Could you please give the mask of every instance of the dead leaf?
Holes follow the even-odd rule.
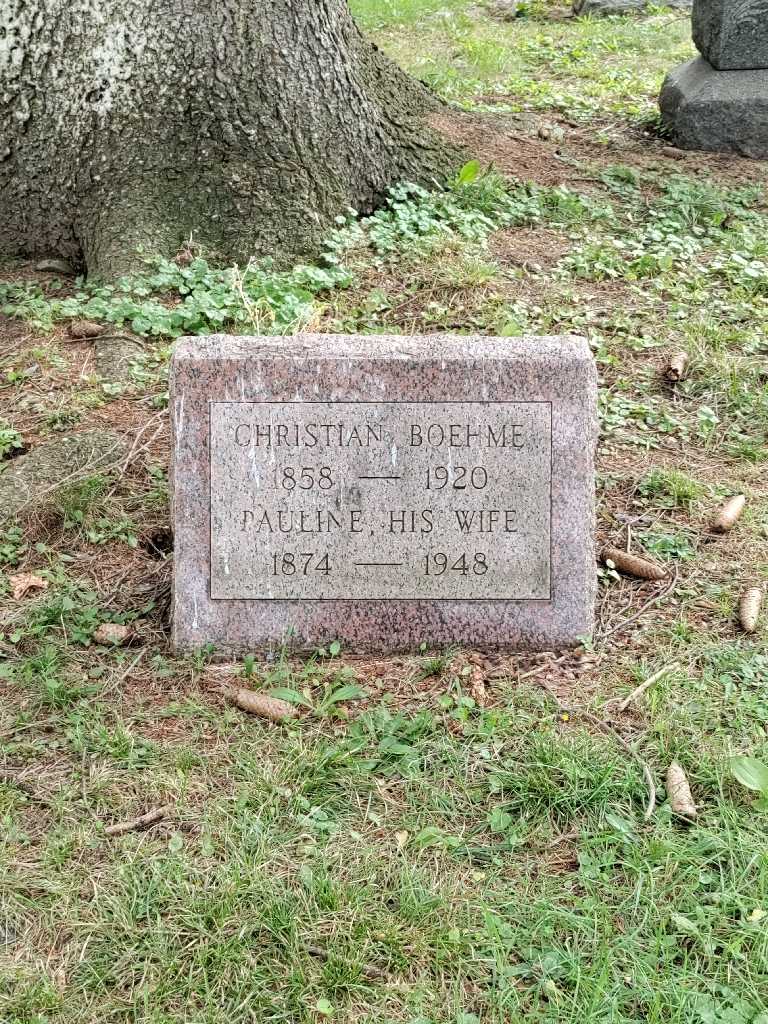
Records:
[[[106,622],[99,625],[93,634],[93,639],[97,644],[110,645],[120,645],[126,642],[129,638],[132,632],[131,627],[127,625],[116,623]]]
[[[467,687],[471,696],[479,707],[486,707],[489,702],[489,697],[485,686],[486,674],[485,668],[486,660],[479,652],[460,652],[454,658],[450,665],[451,672],[459,676],[463,686]]]
[[[603,561],[612,563],[619,571],[637,578],[656,581],[666,579],[668,574],[664,569],[649,560],[611,546],[607,546],[603,549],[601,557]]]
[[[672,810],[675,815],[688,819],[696,819],[698,811],[692,797],[686,774],[679,763],[673,762],[668,768],[666,783],[667,793]]]
[[[473,673],[470,688],[470,694],[475,701],[478,707],[488,707],[490,700],[485,684],[484,676],[481,669],[476,669]]]
[[[721,508],[712,523],[711,528],[713,532],[720,533],[724,533],[729,532],[733,528],[740,518],[744,510],[746,503],[746,496],[743,494],[738,494],[727,501]]]
[[[396,831],[394,835],[397,847],[400,850],[404,849],[410,837],[410,833],[406,830],[399,830],[401,831]]]
[[[9,576],[9,580],[11,587],[12,596],[14,600],[19,600],[25,597],[29,592],[37,590],[44,591],[48,589],[49,585],[48,581],[38,575],[26,573],[21,573]]]
[[[447,731],[454,735],[460,736],[464,736],[464,724],[460,721],[452,717],[447,717],[443,719],[444,725]]]
[[[756,631],[763,599],[764,595],[762,589],[758,587],[754,587],[747,590],[741,597],[739,611],[739,618],[742,628],[746,633],[750,634]]]
[[[240,709],[252,714],[265,718],[277,723],[296,717],[298,712],[294,706],[287,702],[262,693],[243,688],[231,688],[226,691],[227,698]]]

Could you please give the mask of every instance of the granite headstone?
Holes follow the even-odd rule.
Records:
[[[694,41],[700,53],[715,70],[751,70],[768,68],[768,0],[696,0],[693,10],[692,20]]]
[[[663,124],[673,140],[680,148],[739,153],[745,156],[760,159],[768,158],[768,0],[694,0],[692,20],[694,39],[701,56],[675,69],[667,76],[659,100]]]
[[[629,14],[647,11],[649,7],[654,6],[653,0],[573,0],[572,7],[574,14],[581,16],[608,16]],[[692,0],[666,0],[665,6],[681,9],[690,8]]]
[[[594,587],[594,452],[596,437],[596,373],[588,345],[580,338],[301,336],[289,338],[192,338],[179,341],[173,360],[171,393],[174,439],[173,494],[175,529],[174,641],[179,649],[196,649],[210,642],[221,655],[289,644],[305,648],[336,639],[358,651],[412,649],[420,643],[544,649],[573,644],[592,630]]]

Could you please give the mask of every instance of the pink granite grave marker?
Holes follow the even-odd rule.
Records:
[[[283,645],[311,647],[336,639],[356,651],[400,651],[420,645],[464,644],[489,648],[549,649],[574,643],[592,630],[594,590],[594,452],[596,436],[596,373],[587,342],[578,338],[405,337],[301,335],[289,338],[182,338],[174,354],[171,390],[174,438],[173,491],[175,532],[174,643],[182,650],[211,645],[224,656]]]

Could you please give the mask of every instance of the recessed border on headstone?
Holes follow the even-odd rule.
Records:
[[[209,402],[211,600],[462,600],[551,601],[552,402],[439,401]]]
[[[175,550],[173,637],[177,649],[192,650],[211,643],[221,656],[286,645],[308,648],[336,639],[356,651],[408,650],[420,645],[464,644],[492,648],[546,649],[573,644],[592,631],[594,592],[594,451],[596,436],[596,373],[588,344],[580,338],[409,337],[301,335],[289,338],[186,338],[176,343],[171,384]],[[464,546],[469,522],[472,543]]]

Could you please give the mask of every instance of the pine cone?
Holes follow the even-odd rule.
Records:
[[[696,819],[698,811],[692,797],[690,787],[684,770],[677,762],[673,762],[668,768],[666,783],[667,793],[673,813],[687,819]]]
[[[234,688],[227,691],[227,698],[239,708],[247,712],[270,720],[277,723],[296,717],[297,713],[296,708],[287,702],[276,698],[244,688]]]
[[[720,533],[724,533],[729,532],[733,528],[740,518],[744,510],[746,503],[746,496],[743,494],[739,494],[728,500],[722,507],[713,521],[711,527],[713,532]]]
[[[105,328],[101,325],[93,321],[82,319],[70,321],[68,328],[69,336],[75,339],[88,339],[98,337],[105,333]]]
[[[667,578],[667,571],[649,560],[611,546],[607,546],[603,549],[601,557],[604,562],[612,562],[618,570],[624,573],[642,579],[657,581]]]
[[[762,589],[758,587],[748,589],[742,596],[739,609],[739,618],[741,626],[746,633],[750,634],[755,632],[757,628],[760,612],[764,594]]]
[[[676,383],[682,380],[685,375],[689,361],[688,353],[684,351],[679,351],[670,356],[663,371],[665,378],[671,383]]]

